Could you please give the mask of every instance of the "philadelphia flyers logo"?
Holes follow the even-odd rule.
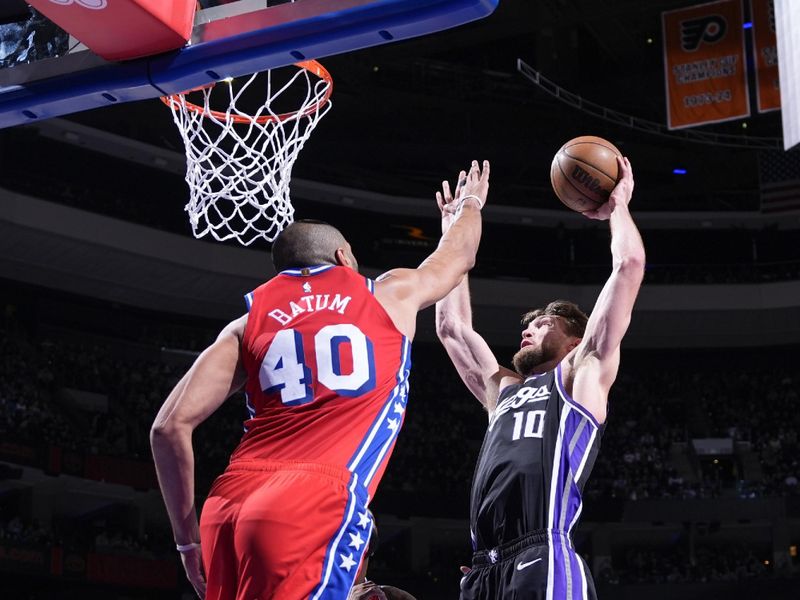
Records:
[[[107,0],[50,0],[50,2],[63,6],[67,6],[72,4],[76,4],[85,8],[95,10],[100,10],[106,8],[107,4]]]
[[[713,44],[723,39],[727,31],[727,24],[725,18],[719,15],[712,15],[694,19],[688,20],[681,22],[681,46],[684,51],[691,52],[697,50],[701,43]]]

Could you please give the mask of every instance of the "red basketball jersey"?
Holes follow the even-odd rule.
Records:
[[[313,462],[342,467],[355,474],[358,482],[367,487],[371,498],[382,475],[403,421],[407,398],[410,363],[410,341],[398,331],[385,310],[373,295],[374,282],[346,267],[326,265],[282,272],[247,296],[249,315],[243,338],[242,357],[247,374],[246,395],[251,418],[245,423],[245,433],[231,459],[262,459]]]

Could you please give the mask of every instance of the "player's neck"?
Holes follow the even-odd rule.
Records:
[[[560,361],[562,359],[558,358],[535,366],[525,377],[526,378],[538,375],[554,370]]]

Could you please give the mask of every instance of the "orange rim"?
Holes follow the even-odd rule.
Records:
[[[277,115],[268,115],[255,118],[213,110],[206,111],[204,107],[191,102],[185,99],[185,95],[191,92],[212,88],[216,86],[216,82],[211,83],[182,92],[166,96],[160,98],[162,102],[171,108],[175,106],[183,106],[184,102],[187,110],[199,114],[205,118],[210,116],[223,121],[229,119],[236,123],[248,124],[254,121],[260,124],[283,121],[298,115],[298,111],[290,112]],[[314,104],[303,111],[299,116],[304,116],[315,113],[323,107],[329,100],[333,90],[333,81],[331,75],[323,65],[314,59],[295,63],[294,66],[309,71],[328,84],[324,96]]]

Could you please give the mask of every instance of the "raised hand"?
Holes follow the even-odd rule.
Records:
[[[459,201],[470,196],[477,196],[481,208],[486,204],[489,186],[490,164],[488,160],[484,160],[481,167],[477,161],[473,160],[464,185],[459,191],[456,200]]]
[[[450,183],[446,180],[442,182],[442,192],[436,192],[436,200],[442,216],[442,232],[444,233],[448,230],[454,219],[463,199],[472,196],[476,196],[481,208],[486,202],[489,184],[490,165],[488,161],[483,161],[482,170],[477,161],[472,161],[471,167],[468,173],[462,170],[458,176],[455,194],[451,193]]]
[[[456,187],[456,194],[455,199],[451,191],[450,184],[446,179],[442,183],[442,192],[436,191],[436,201],[441,213],[442,223],[442,233],[444,234],[449,228],[455,218],[456,202],[460,191],[466,182],[466,172],[462,170],[458,175]]]
[[[631,200],[634,187],[634,182],[631,164],[627,158],[618,156],[617,159],[618,166],[621,176],[617,184],[611,193],[608,201],[596,209],[581,213],[589,218],[597,220],[608,220],[612,212],[619,206],[623,206],[627,207]]]

